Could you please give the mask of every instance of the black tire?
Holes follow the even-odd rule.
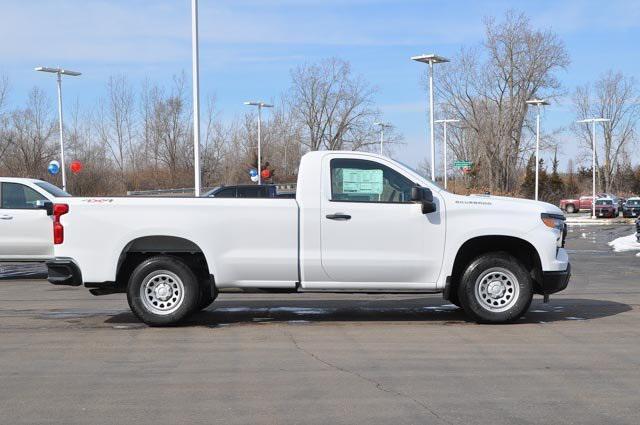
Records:
[[[482,255],[470,262],[462,276],[458,290],[458,297],[462,307],[468,316],[479,323],[508,323],[517,320],[529,309],[533,296],[533,283],[529,272],[516,258],[504,252],[495,252]]]
[[[145,323],[151,326],[163,326],[178,323],[191,313],[197,308],[200,297],[200,287],[197,278],[190,268],[179,258],[168,256],[157,256],[145,260],[136,267],[130,277],[127,289],[127,298],[132,312]],[[143,287],[147,296],[143,299],[142,295]]]
[[[573,204],[570,204],[566,206],[566,212],[570,214],[571,214],[576,212],[575,207]]]

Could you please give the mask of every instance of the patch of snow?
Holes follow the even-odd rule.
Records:
[[[612,247],[615,252],[622,252],[627,251],[640,250],[640,243],[637,242],[635,233],[630,235],[618,238],[608,243],[608,245]]]

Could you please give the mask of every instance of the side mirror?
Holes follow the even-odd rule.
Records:
[[[36,208],[38,209],[42,209],[46,210],[48,216],[54,215],[53,214],[53,203],[50,201],[37,200],[39,201],[36,201]]]
[[[430,189],[418,186],[413,186],[411,193],[411,202],[422,203],[422,213],[425,214],[431,213],[436,211],[436,205],[433,199],[433,195]]]

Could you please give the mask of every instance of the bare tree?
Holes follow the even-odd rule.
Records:
[[[444,101],[443,109],[451,116],[461,120],[461,126],[471,132],[465,140],[478,144],[481,149],[472,160],[486,164],[481,170],[490,188],[513,192],[518,183],[519,173],[530,150],[531,136],[526,137],[524,133],[527,128],[527,100],[536,97],[552,98],[560,94],[560,84],[555,75],[557,70],[565,68],[570,63],[565,47],[553,32],[533,29],[527,16],[508,12],[503,22],[497,23],[493,18],[485,19],[485,40],[480,51],[486,59],[482,60],[478,49],[463,49],[451,64],[444,66],[441,75],[438,94]]]
[[[5,107],[8,95],[9,87],[9,82],[7,76],[0,76],[0,158],[2,158],[9,147],[9,140],[7,136],[9,121],[6,113],[5,112]]]
[[[298,67],[291,72],[292,84],[289,93],[289,105],[295,117],[301,124],[303,131],[301,142],[310,150],[327,149],[331,150],[346,149],[361,149],[377,143],[372,124],[379,114],[373,107],[373,97],[375,90],[361,77],[353,76],[349,62],[334,58],[315,64]]]
[[[159,164],[165,165],[170,185],[184,182],[188,169],[193,161],[192,157],[193,147],[191,142],[192,138],[192,132],[190,124],[191,118],[186,97],[184,74],[174,77],[174,84],[170,93],[166,94],[160,89],[152,90],[151,95],[150,123],[148,129],[152,150],[157,152]]]
[[[640,96],[636,82],[632,77],[627,77],[620,73],[610,71],[605,74],[592,85],[588,84],[577,88],[573,97],[574,106],[578,119],[601,117],[607,118],[612,121],[600,125],[604,131],[604,141],[596,149],[596,168],[604,185],[604,192],[611,192],[616,183],[615,178],[621,161],[628,146],[635,143],[637,135],[636,130],[640,114]],[[591,127],[582,124],[573,126],[573,130],[579,137],[585,149],[592,151],[593,144]],[[597,155],[600,150],[602,156]]]
[[[120,175],[121,184],[125,189],[128,185],[127,176],[129,170],[135,175],[136,157],[136,127],[134,93],[125,76],[111,76],[107,84],[107,99],[100,102],[98,125],[98,133],[103,144],[110,153]]]
[[[202,163],[203,183],[210,186],[218,182],[223,178],[222,171],[222,163],[225,157],[228,153],[226,149],[226,143],[227,135],[224,127],[217,117],[217,113],[215,107],[215,100],[212,96],[207,99],[204,124],[205,122],[204,134],[201,153],[202,159]]]
[[[6,136],[10,146],[1,158],[3,164],[11,175],[27,177],[41,177],[46,171],[46,165],[54,156],[55,150],[50,140],[56,131],[55,122],[52,118],[49,100],[39,88],[33,88],[29,95],[26,108],[13,111],[10,118],[10,127]]]

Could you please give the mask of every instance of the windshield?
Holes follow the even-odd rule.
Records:
[[[596,205],[613,205],[613,201],[611,200],[597,200],[596,203]]]
[[[640,206],[640,200],[635,200],[629,200],[627,201],[627,205],[632,206]]]
[[[413,167],[406,164],[406,163],[394,159],[393,161],[394,161],[399,164],[405,168],[409,171],[420,177],[425,179],[431,183],[435,186],[440,189],[442,189],[442,187],[437,183],[432,181],[430,177],[430,176],[425,175],[425,171],[420,171]]]
[[[70,197],[73,196],[54,185],[50,183],[43,181],[39,181],[34,183],[36,184],[36,185],[50,194],[55,197]]]

